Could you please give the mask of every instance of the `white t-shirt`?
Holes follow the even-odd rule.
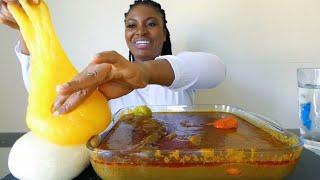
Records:
[[[200,89],[207,89],[215,87],[225,79],[226,73],[226,68],[223,62],[216,55],[200,52],[183,52],[176,55],[166,55],[157,57],[156,60],[167,60],[173,69],[175,78],[172,84],[168,87],[157,85],[149,85],[141,89],[137,89],[126,95],[115,99],[109,100],[109,105],[113,114],[122,108],[130,106],[145,105],[192,105],[194,101],[195,90]],[[27,90],[29,89],[29,63],[30,57],[21,53],[17,45],[15,49],[17,55],[21,65],[24,83]]]

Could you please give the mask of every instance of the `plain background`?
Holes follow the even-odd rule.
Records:
[[[266,115],[278,121],[286,128],[297,128],[299,124],[297,109],[297,96],[296,69],[300,67],[318,67],[320,58],[320,21],[319,0],[172,0],[159,0],[166,12],[174,53],[182,51],[202,51],[214,53],[223,59],[226,64],[228,71],[226,80],[218,87],[210,90],[203,90],[198,92],[196,101],[200,104],[227,104],[239,106],[247,110]],[[126,0],[76,0],[60,1],[48,0],[56,30],[63,46],[76,67],[80,70],[85,67],[95,53],[106,50],[115,50],[127,57],[128,52],[124,39],[124,14],[132,1]],[[16,43],[16,32],[0,25],[0,132],[27,131],[24,119],[27,103],[27,94],[23,85],[19,64],[13,50]]]

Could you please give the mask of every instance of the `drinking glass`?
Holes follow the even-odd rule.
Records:
[[[298,92],[299,118],[300,120],[300,133],[302,138],[304,142],[304,146],[317,153],[320,154],[320,68],[300,68],[297,70]]]

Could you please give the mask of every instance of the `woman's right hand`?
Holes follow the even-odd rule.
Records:
[[[0,0],[0,24],[4,24],[14,29],[19,29],[19,27],[14,18],[10,12],[7,7],[7,3],[19,3],[19,1],[17,0]],[[37,4],[39,3],[39,0],[27,0],[30,2],[28,3]]]
[[[4,24],[14,29],[19,30],[19,27],[14,18],[8,9],[7,6],[8,3],[19,3],[19,1],[17,0],[0,0],[0,24]],[[20,47],[19,45],[20,52],[26,55],[30,55],[29,51],[21,34],[20,35],[19,37],[20,41]],[[28,2],[34,4],[38,4],[40,0],[28,0]]]
[[[135,89],[146,87],[149,83],[150,77],[150,66],[143,62],[137,61],[133,64],[121,55],[114,51],[105,51],[96,55],[92,62],[80,73],[72,80],[62,85],[57,86],[57,90],[58,96],[52,107],[52,111],[54,115],[63,114],[71,111],[81,104],[93,91],[97,89],[105,96],[107,100],[114,99],[125,95],[131,92]]]

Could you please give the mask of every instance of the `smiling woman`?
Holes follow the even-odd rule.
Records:
[[[129,49],[129,58],[127,59],[115,51],[106,51],[98,53],[87,67],[70,81],[64,84],[57,86],[58,97],[53,105],[52,112],[56,115],[67,113],[75,109],[91,94],[93,90],[98,88],[109,102],[110,110],[114,113],[123,107],[143,105],[192,105],[194,102],[194,97],[196,89],[207,89],[215,87],[224,80],[226,73],[225,65],[217,56],[209,53],[199,52],[181,52],[176,55],[172,55],[170,35],[167,25],[166,15],[160,4],[150,0],[136,0],[125,14],[125,37],[127,45]],[[22,64],[23,73],[26,87],[29,87],[28,77],[29,67],[29,58],[27,48],[25,48],[23,38],[16,48],[16,52],[21,62],[27,62]]]

